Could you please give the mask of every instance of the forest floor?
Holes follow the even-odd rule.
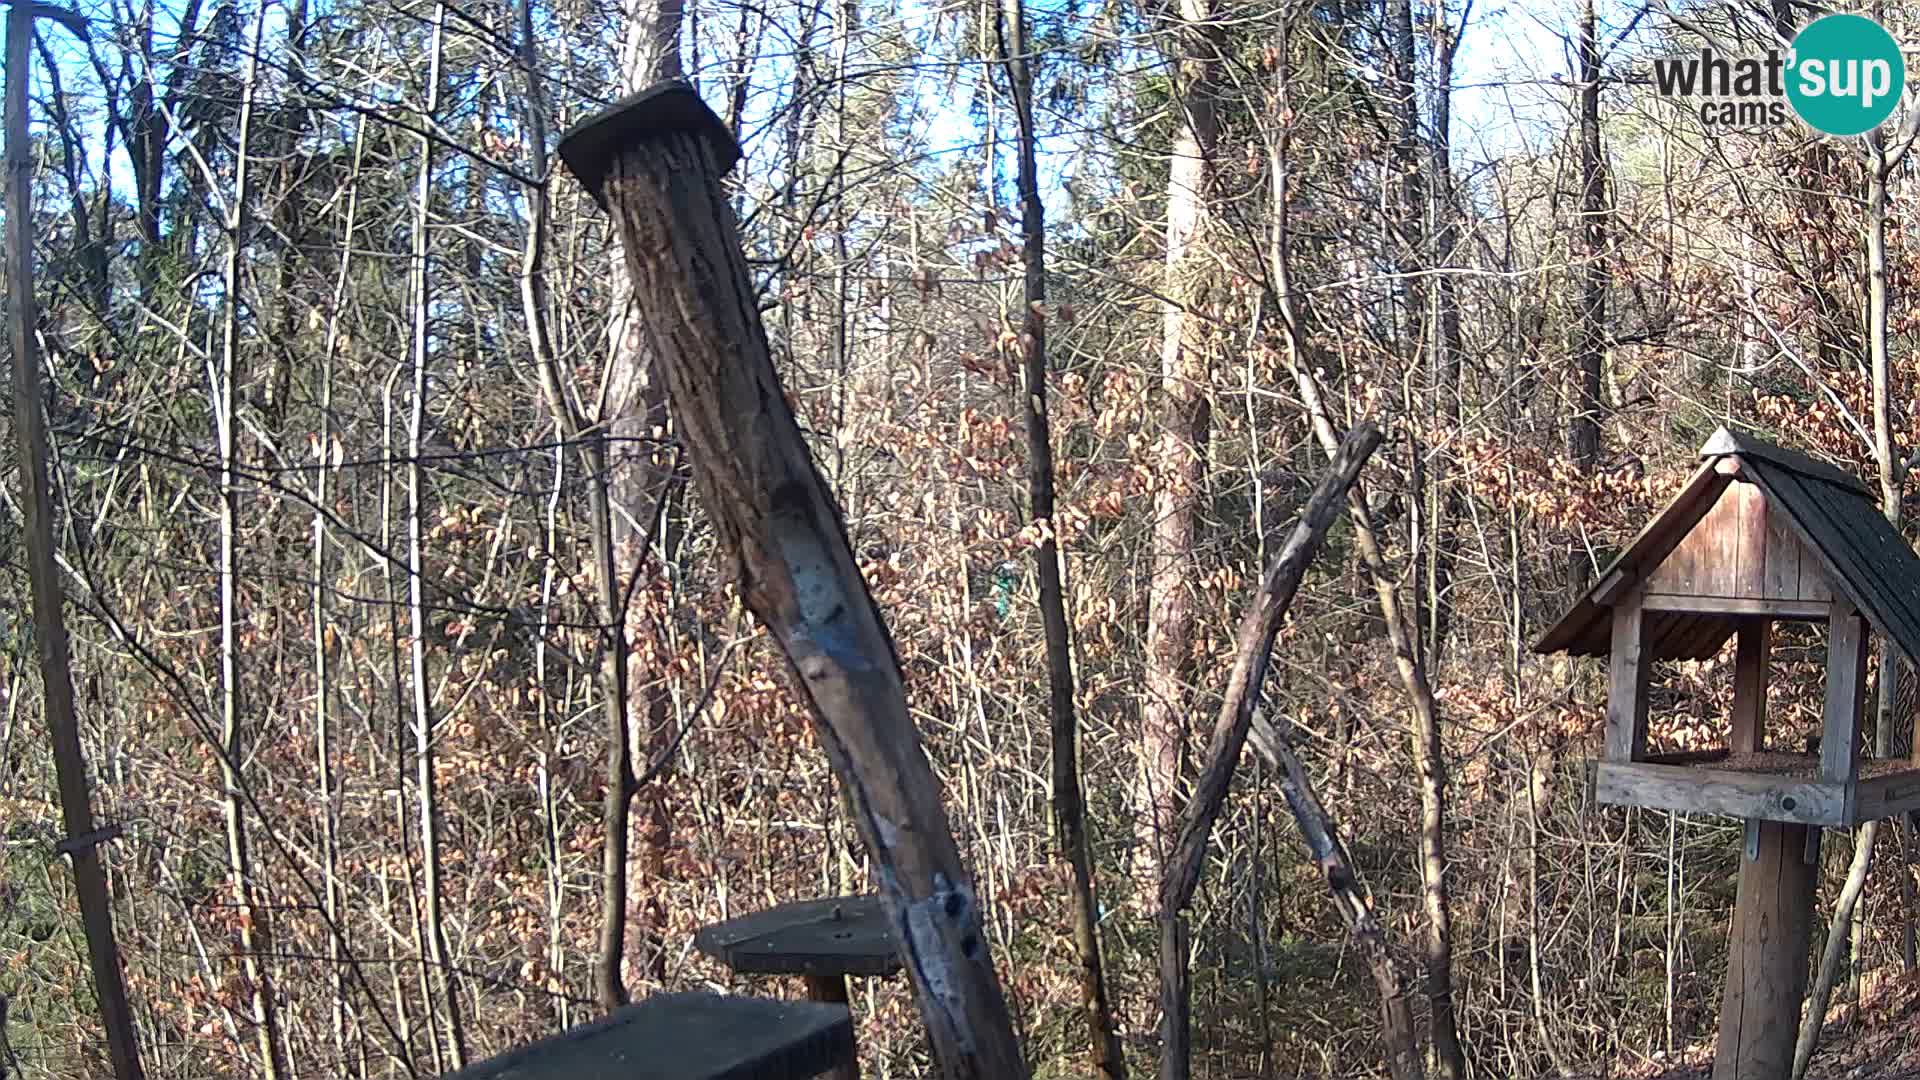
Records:
[[[1862,1002],[1831,1009],[1807,1080],[1920,1080],[1920,972],[1891,980],[1868,992]],[[1714,1044],[1710,1037],[1676,1056],[1677,1060],[1651,1062],[1617,1073],[1618,1080],[1705,1080],[1711,1075]]]

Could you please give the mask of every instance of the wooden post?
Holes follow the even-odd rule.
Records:
[[[55,555],[49,442],[42,410],[43,373],[38,348],[31,237],[31,152],[29,143],[28,90],[34,19],[51,17],[84,39],[87,27],[81,17],[49,5],[12,0],[7,20],[5,112],[7,313],[13,361],[13,398],[35,636],[43,687],[43,703],[56,766],[56,779],[89,959],[114,1074],[122,1080],[137,1080],[143,1075],[114,932],[110,895],[96,845],[82,839],[100,834],[94,823],[85,757],[78,726],[62,592]]]
[[[1820,746],[1822,780],[1845,782],[1849,787],[1847,801],[1850,814],[1853,797],[1851,788],[1858,775],[1868,638],[1865,621],[1845,597],[1837,597],[1833,602],[1829,625],[1829,644],[1827,668],[1827,689]]]
[[[983,934],[979,902],[959,858],[940,792],[910,717],[893,644],[850,551],[838,505],[814,464],[775,372],[733,213],[719,182],[740,156],[732,136],[685,82],[668,82],[640,92],[569,131],[559,149],[570,170],[608,208],[633,281],[638,322],[666,380],[673,417],[719,540],[747,606],[762,621],[793,667],[832,765],[847,792],[928,1031],[934,1056],[947,1077],[1022,1080],[1028,1076]]]
[[[1649,680],[1652,660],[1644,651],[1643,590],[1636,586],[1618,600],[1612,612],[1609,689],[1605,735],[1605,760],[1613,762],[1633,762],[1644,756],[1646,737]]]
[[[1771,630],[1771,621],[1763,617],[1741,619],[1737,628],[1736,661],[1730,751],[1735,754],[1755,752],[1764,747]]]
[[[849,982],[845,975],[804,975],[806,994],[809,1001],[850,1006]],[[830,1080],[861,1080],[856,1046],[855,1053],[846,1064],[838,1066],[820,1075]]]
[[[1816,867],[1804,858],[1810,827],[1771,821],[1758,821],[1758,857],[1742,859],[1729,944],[1729,960],[1721,1012],[1713,1080],[1782,1080],[1789,1076],[1806,985]]]

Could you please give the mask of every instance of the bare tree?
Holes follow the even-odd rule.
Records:
[[[50,5],[14,0],[7,13],[5,74],[6,256],[7,306],[13,374],[13,412],[35,633],[46,720],[53,749],[62,819],[86,941],[89,967],[106,1032],[110,1060],[117,1080],[140,1080],[144,1076],[115,933],[111,900],[100,857],[86,759],[79,731],[69,642],[55,542],[51,450],[43,408],[44,390],[34,272],[32,189],[33,162],[29,142],[30,51],[37,17],[54,18],[84,36],[85,22]],[[7,999],[0,996],[0,1022]]]
[[[454,1070],[464,1067],[468,1048],[458,980],[448,949],[445,916],[436,748],[435,709],[426,653],[428,628],[422,521],[425,497],[423,456],[426,452],[427,403],[432,352],[430,325],[435,290],[430,266],[435,147],[430,137],[419,138],[410,259],[412,292],[411,389],[407,433],[406,493],[408,649],[422,869],[424,880],[424,936],[445,1019],[448,1058]],[[435,3],[422,116],[430,124],[440,108],[444,33],[447,5]]]
[[[1578,233],[1577,308],[1570,346],[1574,369],[1573,407],[1569,423],[1569,452],[1579,476],[1591,477],[1598,467],[1602,424],[1606,407],[1603,380],[1608,272],[1606,265],[1606,172],[1602,154],[1599,109],[1603,59],[1592,0],[1583,0],[1577,33],[1580,212]],[[1573,595],[1584,593],[1592,578],[1591,558],[1576,548],[1569,565]]]
[[[1219,129],[1216,105],[1218,52],[1211,0],[1183,0],[1168,10],[1173,48],[1171,63],[1176,123],[1166,191],[1165,281],[1162,287],[1159,385],[1161,428],[1154,452],[1155,486],[1141,741],[1141,776],[1135,799],[1135,866],[1142,894],[1151,890],[1160,876],[1175,822],[1187,733],[1199,508],[1205,487],[1210,403],[1209,330],[1204,312],[1214,271],[1208,254],[1212,165]]]
[[[1044,530],[1035,551],[1046,648],[1049,689],[1052,801],[1056,837],[1072,871],[1071,928],[1079,963],[1078,979],[1094,1068],[1103,1077],[1122,1080],[1127,1072],[1103,975],[1092,856],[1080,777],[1074,679],[1062,555],[1054,526],[1056,507],[1053,444],[1048,413],[1046,225],[1037,164],[1031,59],[1024,0],[1004,0],[999,15],[999,49],[1017,119],[1018,186],[1021,204],[1024,272],[1020,339],[1022,396],[1028,445],[1028,496],[1031,519]]]
[[[266,15],[264,3],[255,14],[242,90],[233,183],[226,210],[227,247],[222,278],[223,295],[218,370],[210,370],[210,391],[218,435],[220,466],[219,526],[221,759],[231,893],[237,908],[241,959],[265,1077],[277,1080],[286,1070],[275,996],[268,974],[272,951],[271,917],[259,900],[255,866],[250,851],[241,769],[248,756],[246,710],[240,694],[239,519],[240,492],[238,446],[239,311],[242,293],[241,271],[251,227],[250,143],[259,77],[258,57]]]
[[[1162,1025],[1162,1080],[1185,1080],[1191,1073],[1189,978],[1189,932],[1185,912],[1197,888],[1211,833],[1224,803],[1256,712],[1277,634],[1297,591],[1343,499],[1381,439],[1379,429],[1363,424],[1348,433],[1334,456],[1331,468],[1314,490],[1287,539],[1265,571],[1260,588],[1240,621],[1226,694],[1212,730],[1200,778],[1179,819],[1178,838],[1159,892],[1161,934],[1160,977]]]

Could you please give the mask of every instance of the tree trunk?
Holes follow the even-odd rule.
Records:
[[[1109,1080],[1124,1080],[1127,1071],[1106,988],[1098,925],[1094,870],[1078,762],[1078,727],[1062,556],[1051,524],[1055,511],[1055,481],[1049,416],[1045,307],[1048,292],[1045,259],[1045,211],[1039,187],[1026,17],[1023,0],[1003,0],[1000,49],[1018,122],[1018,182],[1022,209],[1024,305],[1021,343],[1025,422],[1028,438],[1028,482],[1031,519],[1044,526],[1036,557],[1048,672],[1051,749],[1051,793],[1056,839],[1071,869],[1070,919],[1078,963],[1077,976],[1094,1071]]]
[[[9,7],[6,32],[5,101],[7,331],[13,359],[13,411],[35,642],[64,829],[69,841],[93,836],[95,828],[85,753],[80,737],[55,540],[50,445],[42,407],[44,378],[37,335],[39,319],[34,289],[32,223],[32,157],[29,142],[29,65],[36,5],[16,3]],[[75,843],[69,851],[92,979],[106,1036],[108,1057],[118,1080],[139,1080],[144,1076],[114,932],[111,896],[95,841]]]
[[[1819,966],[1807,996],[1804,1014],[1793,1049],[1792,1080],[1803,1080],[1821,1036],[1832,990],[1850,946],[1849,926],[1868,877],[1873,846],[1880,822],[1863,823],[1856,831],[1854,851],[1847,876],[1836,899]],[[1801,941],[1799,961],[1804,970],[1805,941]],[[1793,944],[1770,942],[1772,948],[1787,949]],[[1805,901],[1810,905],[1813,899],[1810,888]],[[1805,972],[1801,969],[1800,979],[1805,980]]]
[[[1605,347],[1605,311],[1608,275],[1605,264],[1606,220],[1605,170],[1601,150],[1599,112],[1601,60],[1593,0],[1583,0],[1578,33],[1579,97],[1579,171],[1581,188],[1578,266],[1576,273],[1576,314],[1570,347],[1574,368],[1575,391],[1569,429],[1569,453],[1579,477],[1589,479],[1598,468],[1604,405],[1603,362]],[[1575,545],[1570,566],[1571,592],[1583,595],[1591,583],[1592,565],[1582,545]]]
[[[1420,782],[1422,811],[1419,847],[1428,930],[1424,949],[1431,1024],[1438,1050],[1442,1038],[1451,1044],[1451,1053],[1441,1058],[1443,1069],[1463,1059],[1453,1015],[1451,965],[1451,926],[1445,870],[1446,776],[1438,709],[1425,669],[1402,617],[1393,577],[1387,567],[1358,482],[1348,493],[1349,515],[1355,527],[1356,545],[1374,589],[1395,656],[1396,668],[1415,718],[1409,737]],[[1301,319],[1294,305],[1287,230],[1290,122],[1282,121],[1271,139],[1269,153],[1273,177],[1275,222],[1268,255],[1269,271],[1283,339],[1282,362],[1293,380],[1316,440],[1330,459],[1337,457],[1339,440],[1318,379],[1305,360]],[[1285,63],[1276,72],[1276,102],[1286,102]]]
[[[1161,877],[1177,811],[1180,777],[1186,750],[1187,694],[1194,622],[1193,593],[1197,577],[1195,544],[1199,504],[1204,484],[1209,419],[1210,363],[1205,322],[1193,312],[1208,304],[1211,272],[1205,249],[1211,214],[1207,197],[1218,128],[1214,97],[1218,50],[1210,0],[1179,0],[1174,18],[1177,47],[1174,102],[1180,118],[1171,153],[1168,187],[1160,378],[1162,429],[1154,450],[1155,486],[1141,744],[1141,773],[1133,802],[1136,837],[1133,863],[1142,897]]]
[[[624,579],[639,573],[649,539],[644,525],[668,496],[675,474],[663,441],[670,423],[665,391],[633,308],[633,289],[626,261],[614,250],[608,267],[611,294],[605,404],[598,429],[604,445],[593,473],[596,498],[606,502],[604,522],[610,551],[595,558],[603,576],[601,610],[613,620],[608,631],[614,641],[641,642],[658,636],[643,607],[630,602],[636,585]],[[617,809],[609,795],[604,815],[608,847],[620,844],[619,861],[609,849],[604,870],[623,877],[617,899],[610,880],[603,885],[609,905],[603,916],[620,924],[603,926],[598,978],[603,1008],[626,997],[624,967],[658,983],[665,981],[667,949],[664,889],[673,834],[671,803],[663,783],[658,781],[625,792]],[[603,676],[605,691],[618,687],[617,716],[609,714],[609,784],[615,772],[631,777],[634,754],[650,760],[663,756],[675,729],[670,687],[660,675],[636,679],[624,654]],[[626,93],[681,74],[682,0],[624,0],[620,71]],[[636,795],[640,802],[636,833],[630,835],[631,803]],[[663,561],[670,561],[678,531],[669,531]],[[625,937],[631,928],[637,962],[629,962]]]
[[[1408,737],[1420,787],[1421,815],[1418,846],[1427,929],[1423,948],[1435,1057],[1444,1076],[1451,1061],[1457,1067],[1465,1058],[1458,1041],[1452,996],[1451,929],[1445,851],[1446,783],[1444,752],[1437,701],[1414,645],[1399,601],[1395,579],[1387,565],[1360,484],[1348,493],[1349,515],[1354,524],[1356,546],[1373,585],[1395,658],[1395,666],[1413,715]],[[1285,358],[1309,415],[1317,439],[1331,458],[1339,446],[1318,380],[1288,353]]]
[[[744,600],[790,661],[835,771],[850,797],[935,1055],[947,1077],[1021,1079],[1027,1076],[983,934],[979,903],[959,859],[938,786],[913,725],[893,644],[854,560],[837,504],[819,474],[775,373],[732,209],[720,193],[720,178],[739,153],[719,121],[683,84],[671,83],[578,127],[561,149],[572,167],[609,205],[633,281],[638,322],[663,374],[697,482]]]
[[[251,857],[241,770],[248,756],[239,671],[238,523],[237,396],[241,271],[250,228],[251,176],[250,138],[257,91],[258,57],[265,17],[264,5],[255,17],[239,111],[233,187],[224,224],[228,242],[223,273],[220,359],[210,387],[220,459],[219,565],[221,722],[221,759],[230,889],[238,914],[239,951],[264,1073],[268,1080],[278,1080],[285,1068],[275,994],[267,973],[272,950],[271,918],[258,901],[256,876]]]
[[[1901,515],[1900,495],[1905,470],[1894,449],[1888,314],[1887,224],[1889,196],[1887,180],[1900,155],[1890,155],[1884,137],[1877,132],[1867,135],[1867,329],[1873,402],[1874,448],[1883,512],[1898,529]],[[1855,831],[1855,847],[1845,885],[1836,899],[1822,960],[1814,975],[1794,1057],[1793,1080],[1804,1077],[1823,1028],[1826,1008],[1842,962],[1851,944],[1855,980],[1860,976],[1864,932],[1858,902],[1866,884],[1878,822],[1867,824]],[[1901,662],[1897,649],[1882,643],[1874,748],[1875,757],[1890,758],[1899,691]]]
[[[457,978],[449,956],[445,927],[434,728],[434,708],[425,652],[427,631],[422,516],[425,496],[423,458],[433,293],[430,269],[431,235],[431,203],[435,162],[434,141],[424,134],[420,139],[412,228],[412,388],[408,429],[406,530],[408,561],[409,664],[421,852],[424,881],[424,935],[428,961],[433,968],[445,1010],[445,1027],[452,1069],[464,1068],[466,1053],[465,1032]],[[424,117],[430,124],[439,108],[446,4],[437,3],[433,16]]]
[[[1330,899],[1366,962],[1380,997],[1382,1044],[1392,1080],[1417,1080],[1424,1075],[1415,1026],[1406,988],[1373,912],[1366,888],[1340,838],[1340,832],[1294,751],[1289,736],[1256,713],[1250,718],[1249,741],[1266,764],[1280,779],[1281,789],[1312,858],[1326,881]]]
[[[1431,220],[1428,264],[1439,272],[1432,281],[1428,339],[1428,389],[1425,420],[1433,440],[1425,464],[1425,566],[1421,584],[1425,610],[1420,629],[1429,671],[1439,671],[1451,620],[1452,548],[1451,521],[1463,516],[1460,495],[1447,485],[1451,464],[1449,448],[1461,433],[1460,375],[1464,347],[1455,277],[1449,271],[1459,254],[1459,215],[1451,167],[1451,82],[1459,39],[1437,6],[1433,23],[1435,81],[1429,156]]]
[[[342,789],[335,771],[334,714],[336,644],[343,639],[335,633],[331,600],[336,587],[327,508],[331,505],[333,449],[338,443],[332,412],[336,360],[341,344],[341,320],[353,258],[353,241],[359,225],[360,194],[359,181],[366,146],[364,117],[355,126],[352,173],[348,180],[343,228],[344,244],[331,298],[319,374],[317,452],[323,466],[314,473],[312,500],[310,613],[313,633],[314,719],[317,794],[319,801],[324,910],[327,922],[331,1029],[339,1061],[347,1061],[347,1000],[343,975],[347,950],[341,919],[345,891],[341,879],[340,841]]]

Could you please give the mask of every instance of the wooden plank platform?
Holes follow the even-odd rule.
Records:
[[[1865,759],[1849,806],[1845,784],[1821,779],[1819,755],[1767,752],[1729,756],[1725,750],[1655,756],[1652,760],[1632,763],[1598,762],[1593,765],[1594,794],[1597,802],[1844,828],[1920,809],[1920,770],[1904,759]]]
[[[877,896],[852,896],[790,903],[705,927],[695,934],[695,947],[739,973],[820,976],[889,976],[901,970],[897,947],[889,920]]]
[[[447,1075],[443,1080],[801,1080],[851,1062],[855,1054],[852,1023],[846,1006],[693,993],[655,995],[596,1020]]]
[[[1893,817],[1920,809],[1920,769],[1913,769],[1910,762],[1899,762],[1907,768],[1878,775],[1869,775],[1859,783],[1857,791],[1857,807],[1856,816],[1859,821],[1879,820]]]
[[[1594,797],[1600,803],[1726,815],[1734,817],[1836,827],[1850,825],[1845,784],[1814,779],[1754,774],[1695,766],[1601,761],[1595,767]]]

